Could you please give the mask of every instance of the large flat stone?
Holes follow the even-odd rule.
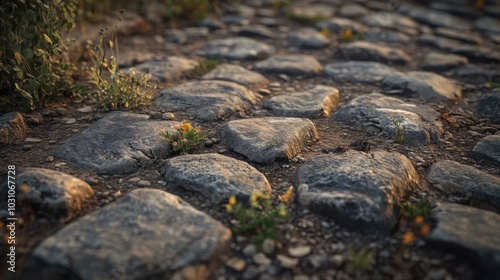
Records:
[[[161,58],[151,60],[138,65],[134,66],[138,71],[145,73],[151,73],[153,79],[157,80],[161,82],[168,82],[180,77],[183,74],[192,70],[198,65],[197,61],[180,57],[174,56],[169,57]]]
[[[271,163],[278,159],[290,159],[297,155],[310,142],[314,142],[319,138],[314,124],[309,119],[269,117],[269,118],[246,119],[231,121],[220,127],[218,132],[224,144],[229,148],[240,154],[244,155],[254,162],[263,163]]]
[[[363,61],[348,61],[346,62],[342,62],[334,63],[326,65],[323,71],[324,74],[330,77],[335,81],[342,83],[350,82],[354,83],[375,84],[380,82],[386,75],[399,72],[397,70],[389,66],[377,62]]]
[[[254,65],[254,70],[261,72],[269,73],[284,74],[296,76],[312,76],[318,74],[322,69],[321,65],[314,57],[306,55],[282,55],[278,56],[274,56],[267,59],[259,62]]]
[[[348,29],[352,30],[354,34],[358,34],[362,33],[366,31],[366,27],[362,24],[347,18],[335,17],[329,19],[325,21],[320,22],[316,24],[316,28],[320,30],[324,29],[325,28],[334,33],[338,34]]]
[[[260,100],[260,96],[240,85],[232,82],[211,80],[209,81],[194,81],[185,83],[162,91],[155,97],[154,104],[158,107],[168,111],[182,111],[190,113],[197,119],[201,121],[210,121],[227,118],[237,112],[245,111],[251,108]]]
[[[421,23],[426,24],[432,27],[446,27],[454,29],[463,30],[470,30],[471,26],[469,22],[460,18],[454,16],[447,13],[437,11],[428,9],[416,8],[410,8],[407,15],[416,21]]]
[[[461,87],[451,80],[434,73],[421,71],[412,71],[414,72],[400,73],[395,73],[387,75],[382,81],[384,90],[402,90],[402,94],[407,95],[416,95],[420,99],[424,101],[447,100],[445,99],[455,100],[460,99],[462,95]]]
[[[292,31],[288,33],[287,38],[288,45],[291,46],[303,49],[321,49],[327,47],[329,43],[329,38],[312,28],[304,28],[296,31]]]
[[[10,144],[19,139],[26,137],[28,127],[27,126],[21,114],[17,112],[11,112],[5,114],[0,117],[0,145],[5,145]]]
[[[471,263],[479,267],[480,275],[480,279],[493,280],[498,278],[500,263],[500,224],[500,215],[496,213],[467,206],[449,203],[437,203],[437,207],[432,210],[431,216],[436,222],[436,226],[427,238],[431,245],[435,248],[439,246],[447,250],[451,250]]]
[[[401,154],[380,151],[371,153],[366,153],[350,150],[345,153],[318,156],[308,161],[301,166],[294,177],[294,184],[297,189],[297,198],[300,204],[314,212],[330,217],[340,224],[352,229],[366,232],[379,231],[385,233],[389,233],[397,222],[399,205],[419,183],[418,175],[409,160]]]
[[[358,41],[356,42],[342,44],[339,49],[335,54],[335,57],[343,58],[347,60],[370,61],[374,61],[383,63],[387,64],[400,65],[404,65],[411,61],[411,57],[403,51],[399,49],[386,46],[374,43],[367,42],[363,41]]]
[[[271,190],[270,184],[265,176],[250,165],[248,163],[225,156],[217,154],[199,154],[197,155],[187,155],[179,156],[169,159],[162,168],[161,173],[169,189],[173,189],[180,188],[199,193],[205,197],[212,203],[219,203],[233,194],[239,199],[247,201],[253,191],[267,192]]]
[[[219,222],[194,208],[179,198],[163,191],[152,189],[139,189],[131,192],[115,202],[103,208],[85,216],[66,226],[56,233],[46,239],[34,249],[31,255],[32,267],[23,272],[39,279],[80,279],[84,280],[109,279],[208,279],[223,252],[228,251],[231,240],[231,231]]]
[[[364,17],[362,20],[364,24],[370,27],[377,27],[395,30],[402,32],[408,35],[414,36],[419,34],[419,24],[412,19],[403,15],[398,14],[391,12],[385,11],[381,11],[376,13],[372,13]]]
[[[16,202],[19,209],[25,206],[30,206],[35,212],[37,216],[52,219],[70,219],[80,212],[85,204],[94,194],[93,189],[84,181],[65,173],[41,168],[24,168],[16,170],[15,179]],[[1,196],[7,198],[9,187],[7,180],[4,180],[0,186],[0,192]],[[8,199],[4,199],[0,205],[6,203]]]
[[[171,153],[171,147],[167,143],[159,134],[162,129],[167,129],[177,123],[157,120],[150,120],[149,116],[145,115],[117,111],[108,114],[96,122],[90,127],[77,135],[61,142],[60,146],[55,149],[54,155],[77,166],[95,169],[98,173],[111,174],[125,174],[150,165],[156,160],[160,158],[164,158]]]
[[[500,95],[498,94],[490,94],[485,96],[479,100],[476,111],[480,116],[488,118],[494,123],[496,124],[500,124]]]
[[[467,58],[462,56],[450,54],[444,54],[433,52],[428,53],[421,64],[421,68],[424,70],[439,72],[467,64],[468,62]]]
[[[299,92],[271,97],[264,107],[272,111],[275,115],[289,117],[317,118],[329,116],[332,109],[336,107],[339,101],[339,92],[337,88],[318,85],[301,92]]]
[[[249,38],[239,37],[225,39],[215,40],[208,43],[199,50],[199,54],[206,57],[218,59],[243,60],[256,60],[268,57],[271,53],[271,48],[267,45]]]
[[[485,159],[490,161],[495,164],[500,165],[500,135],[491,135],[485,137],[478,142],[475,146],[471,152],[471,156],[478,159]],[[499,184],[500,187],[500,181]]]
[[[260,74],[256,72],[247,69],[239,65],[229,64],[221,64],[211,71],[203,76],[202,78],[208,80],[223,80],[232,82],[237,83],[249,88],[257,88],[266,86],[269,82],[269,80]]]
[[[434,163],[430,168],[427,175],[427,179],[432,186],[447,195],[456,197],[459,196],[467,201],[474,206],[491,210],[500,213],[500,178],[490,175],[471,166],[463,165],[453,161],[445,160]]]
[[[439,113],[429,107],[406,103],[399,99],[376,93],[375,93],[360,96],[354,99],[334,113],[332,117],[333,120],[340,121],[363,128],[370,134],[378,135],[382,132],[394,137],[396,130],[393,120],[396,119],[402,120],[401,124],[405,129],[404,134],[408,144],[420,146],[436,142],[443,136],[444,132],[442,125],[437,119],[439,117]]]

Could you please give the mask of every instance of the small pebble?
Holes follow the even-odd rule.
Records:
[[[263,243],[262,246],[262,250],[265,254],[270,255],[274,253],[275,247],[275,242],[271,239],[270,238],[266,238]]]
[[[136,183],[140,181],[141,179],[138,177],[135,177],[128,179],[128,182],[132,183]]]
[[[37,138],[33,138],[29,137],[25,139],[25,142],[32,143],[37,143],[42,142],[42,139]]]
[[[242,251],[244,255],[250,257],[256,254],[256,248],[254,244],[248,244],[248,245],[244,247],[243,251]]]
[[[264,89],[259,89],[258,93],[264,95],[270,95],[272,92],[268,89],[266,89],[262,88]]]
[[[271,264],[271,261],[265,254],[261,253],[256,253],[258,254],[254,255],[253,260],[254,263],[262,267],[262,266],[267,267]]]
[[[142,187],[149,187],[151,185],[150,181],[146,180],[141,180],[137,182],[137,186]]]
[[[237,257],[232,257],[232,258],[226,261],[225,264],[228,267],[238,272],[240,272],[244,270],[246,266],[246,264],[245,260],[242,259]]]
[[[162,119],[165,120],[175,120],[175,115],[172,113],[165,113],[162,115]]]
[[[290,80],[289,76],[288,76],[285,74],[279,74],[278,77],[283,80],[288,82]]]
[[[298,247],[293,247],[288,249],[288,252],[290,256],[298,258],[303,257],[311,253],[311,247],[309,246],[296,246]]]
[[[299,261],[299,259],[293,258],[291,258],[285,255],[279,254],[276,256],[282,266],[286,268],[295,268],[297,265]]]

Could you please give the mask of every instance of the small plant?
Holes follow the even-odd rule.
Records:
[[[174,152],[180,151],[185,154],[186,154],[192,149],[207,139],[203,134],[199,128],[195,128],[188,122],[184,121],[181,125],[178,125],[171,127],[176,130],[176,133],[171,133],[166,130],[163,131],[159,134],[162,136],[171,144]]]
[[[431,208],[431,203],[427,200],[422,200],[418,202],[415,202],[407,201],[402,204],[402,215],[406,216],[407,217],[416,218],[420,216],[424,218],[425,218],[429,217]]]
[[[124,74],[118,67],[119,63],[118,61],[119,55],[117,37],[112,34],[112,39],[108,39],[105,35],[107,28],[101,28],[97,43],[87,45],[93,65],[86,69],[88,76],[89,82],[97,88],[94,94],[97,98],[100,105],[104,110],[113,110],[123,108],[133,108],[145,105],[153,96],[155,87],[151,85],[151,75],[147,74],[137,75],[133,69]],[[108,50],[110,54],[108,57]]]
[[[235,196],[231,196],[226,207],[227,212],[235,215],[239,222],[236,231],[240,233],[255,235],[252,242],[260,249],[265,239],[268,238],[281,242],[281,237],[276,227],[276,223],[287,220],[288,216],[285,203],[289,202],[292,196],[293,190],[292,186],[284,195],[280,197],[281,203],[276,206],[273,206],[270,196],[262,193],[263,192],[253,192],[249,200],[250,206],[248,207],[241,203],[237,203]]]
[[[290,12],[288,12],[284,15],[288,18],[292,20],[296,21],[300,23],[307,24],[312,24],[312,25],[325,20],[327,18],[320,14],[310,15],[306,15],[298,14]]]
[[[368,248],[364,247],[356,251],[352,248],[351,247],[348,251],[348,260],[353,269],[361,271],[371,270],[373,267],[375,261],[376,253],[376,249],[373,249],[369,250]]]
[[[398,119],[399,118],[392,117],[391,120],[395,128],[395,130],[393,138],[394,142],[400,144],[405,144],[407,141],[405,134],[406,129],[404,125],[402,125],[404,118],[402,117]]]
[[[493,82],[489,82],[488,84],[487,82],[487,86],[494,89],[496,88],[500,88],[500,83]]]
[[[358,40],[362,40],[364,38],[365,34],[363,33],[353,31],[351,28],[346,28],[340,33],[339,37],[341,42],[345,43],[346,42],[350,42]]]
[[[192,71],[192,73],[197,76],[201,76],[207,73],[212,70],[220,64],[221,64],[221,61],[212,59],[203,59]]]

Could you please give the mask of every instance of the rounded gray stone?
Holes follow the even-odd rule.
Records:
[[[376,62],[352,61],[346,62],[341,62],[329,64],[324,67],[323,73],[338,82],[344,83],[349,82],[354,83],[358,83],[375,84],[379,82],[387,75],[393,73],[397,73],[397,70],[387,65]]]
[[[490,175],[475,168],[452,161],[446,160],[434,163],[430,168],[426,177],[431,186],[448,195],[459,196],[468,200],[472,205],[494,211],[500,213],[500,178]]]
[[[5,114],[0,117],[0,145],[5,145],[10,144],[19,139],[26,137],[28,127],[27,126],[21,114],[17,112],[11,112]]]
[[[478,45],[483,43],[483,41],[480,36],[474,34],[469,32],[459,31],[453,29],[445,28],[438,28],[435,30],[435,34],[439,36],[445,37],[456,40],[466,43]]]
[[[382,81],[384,91],[387,90],[402,90],[402,94],[409,95],[417,95],[419,99],[424,101],[447,100],[445,99],[455,100],[460,99],[462,95],[461,87],[451,80],[437,74],[429,72],[417,71],[411,71],[413,72],[401,73],[395,73],[387,75]]]
[[[271,57],[263,61],[258,62],[254,65],[253,69],[260,72],[281,74],[285,74],[295,76],[312,76],[318,74],[322,69],[321,65],[313,56],[303,55],[281,55]]]
[[[410,103],[406,103],[399,99],[383,95],[379,93],[374,93],[356,97],[346,105],[337,110],[332,116],[333,120],[342,122],[360,127],[366,130],[371,130],[378,134],[383,131],[393,137],[397,131],[392,119],[402,119],[401,125],[405,128],[404,134],[408,144],[413,145],[420,146],[438,142],[442,137],[445,132],[442,127],[442,124],[437,120],[440,114],[436,111],[426,106],[419,106]]]
[[[271,39],[276,37],[276,35],[273,31],[273,30],[261,25],[255,25],[251,26],[247,26],[239,27],[234,29],[234,33],[239,36],[246,37],[256,38]]]
[[[454,69],[450,74],[456,77],[463,78],[474,79],[474,83],[480,84],[488,82],[500,82],[500,71],[498,71],[478,66],[469,65],[465,65]],[[500,122],[500,117],[497,121]]]
[[[463,30],[470,30],[470,23],[462,19],[446,13],[428,9],[418,8],[409,9],[408,16],[416,21],[421,23],[426,24],[432,27],[446,27],[454,29]]]
[[[478,103],[476,111],[480,116],[488,118],[494,123],[496,124],[500,124],[500,95],[498,94],[490,94],[485,96],[484,96]],[[499,75],[500,77],[500,72]]]
[[[370,232],[374,230],[384,233],[389,233],[397,222],[399,205],[419,183],[418,175],[411,163],[407,158],[400,154],[381,151],[367,153],[350,150],[345,153],[318,156],[308,161],[301,166],[294,176],[294,185],[297,189],[297,198],[300,204],[312,211],[330,217],[340,224],[348,228],[360,231]]]
[[[378,44],[362,41],[358,41],[356,42],[342,44],[339,49],[335,54],[336,58],[337,57],[343,58],[347,60],[370,61],[374,61],[383,63],[388,64],[400,65],[404,65],[411,61],[411,58],[402,50]]]
[[[237,83],[249,88],[257,88],[264,87],[269,84],[269,80],[260,74],[256,72],[247,69],[239,65],[229,64],[221,64],[211,71],[203,76],[202,78],[208,80],[223,80],[232,82]]]
[[[334,33],[338,34],[348,29],[352,30],[354,34],[364,33],[366,31],[366,27],[362,24],[350,19],[338,17],[334,17],[325,21],[320,22],[316,24],[316,28],[320,30],[324,28],[326,28],[330,31]]]
[[[419,24],[412,19],[406,16],[386,11],[380,11],[382,12],[373,13],[368,15],[364,17],[362,21],[366,26],[373,27],[377,27],[395,30],[402,32],[408,35],[414,36],[419,34]]]
[[[453,252],[481,268],[484,279],[497,279],[500,265],[500,224],[500,215],[496,213],[458,204],[439,202],[431,212],[431,216],[436,223],[436,226],[427,238],[431,246],[444,248]]]
[[[339,101],[339,92],[336,88],[318,85],[301,92],[299,92],[271,97],[264,107],[270,110],[276,115],[288,117],[296,117],[313,118],[328,117],[332,109],[336,107]]]
[[[462,56],[450,54],[445,54],[433,52],[428,53],[421,64],[421,68],[425,70],[432,71],[443,71],[463,65],[467,64],[468,62],[467,58]]]
[[[219,136],[225,145],[232,150],[245,156],[254,162],[263,163],[271,163],[278,159],[290,159],[300,153],[303,148],[310,142],[315,142],[319,137],[314,125],[309,119],[291,118],[269,117],[267,118],[261,118],[237,120],[231,121],[219,128],[218,132]]]
[[[364,38],[365,41],[379,43],[407,43],[411,40],[409,36],[404,34],[397,31],[383,29],[375,28],[371,28],[365,33]]]
[[[125,174],[150,165],[159,158],[164,158],[171,153],[171,147],[159,134],[162,129],[168,129],[178,122],[173,122],[157,120],[151,120],[148,115],[137,114],[117,111],[108,114],[96,122],[90,127],[79,134],[62,142],[54,151],[54,155],[77,166],[91,168],[102,174]]]
[[[314,4],[307,5],[292,5],[288,7],[287,12],[290,15],[297,18],[329,18],[333,16],[335,12],[334,8],[330,5]]]
[[[218,154],[199,154],[197,155],[187,155],[179,156],[169,159],[162,168],[161,173],[168,188],[180,188],[199,193],[206,198],[212,203],[219,203],[233,194],[239,199],[246,201],[254,191],[266,192],[271,190],[270,184],[265,176],[250,165],[248,163]]]
[[[31,258],[43,265],[28,272],[36,275],[42,272],[50,274],[44,279],[69,279],[70,275],[84,280],[99,279],[115,279],[118,274],[120,279],[141,279],[153,277],[157,279],[207,279],[213,271],[221,255],[228,250],[231,242],[231,231],[219,222],[194,208],[179,198],[163,191],[154,189],[139,189],[131,192],[114,202],[73,222],[46,239],[33,250]],[[55,270],[56,266],[64,269]]]
[[[170,88],[165,89],[156,96],[154,101],[154,105],[167,111],[183,111],[192,114],[197,120],[204,121],[211,121],[226,118],[238,112],[243,112],[251,108],[260,100],[260,96],[240,85],[232,82],[211,80],[195,81],[189,82]]]
[[[343,17],[351,18],[355,18],[364,16],[368,14],[369,10],[366,8],[358,4],[351,3],[347,3],[347,4],[341,6],[339,10],[339,15]]]
[[[199,50],[199,54],[206,57],[218,59],[243,60],[256,60],[268,57],[271,53],[271,48],[267,45],[249,38],[239,37],[225,39],[215,40],[208,43]]]
[[[35,210],[35,214],[45,218],[54,219],[71,219],[82,210],[83,207],[94,194],[93,190],[88,183],[71,175],[56,171],[40,168],[23,168],[18,170],[14,176],[15,180],[17,204],[19,208],[26,206],[30,206]],[[0,194],[6,198],[10,187],[6,179],[0,186]],[[2,202],[8,202],[6,199]]]
[[[329,38],[312,28],[304,28],[296,31],[289,32],[287,36],[287,41],[289,46],[305,49],[321,49],[327,47],[329,43]]]
[[[157,80],[161,82],[168,82],[180,77],[182,74],[192,70],[198,65],[197,61],[180,57],[174,56],[163,58],[159,58],[148,61],[138,65],[134,66],[134,68],[141,72],[146,73],[151,73],[153,79]]]
[[[482,17],[480,18],[474,22],[474,27],[478,30],[483,33],[487,33],[500,34],[500,20],[497,19],[499,18],[486,17]]]
[[[471,152],[471,156],[478,159],[485,159],[490,161],[500,166],[500,135],[491,135],[485,137],[478,142],[475,146]],[[500,180],[498,183],[500,189]]]

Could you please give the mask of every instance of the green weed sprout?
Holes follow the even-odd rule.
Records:
[[[195,128],[188,122],[184,121],[181,125],[178,125],[171,127],[175,129],[177,133],[171,133],[166,130],[161,131],[160,134],[162,136],[171,144],[174,152],[180,151],[184,154],[186,154],[192,149],[200,144],[207,139],[203,134],[199,128]]]

